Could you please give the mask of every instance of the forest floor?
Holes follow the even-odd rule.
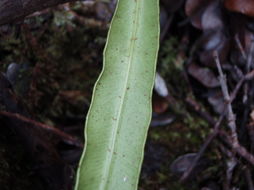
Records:
[[[249,12],[241,14],[232,12],[240,12],[229,3],[223,4],[219,1],[208,1],[200,5],[198,0],[178,1],[179,2],[161,0],[161,44],[157,67],[157,79],[153,96],[153,115],[145,150],[145,156],[138,190],[155,190],[208,189],[212,190],[253,189],[252,175],[254,160],[252,156],[254,139],[253,126],[254,116],[252,99],[254,95],[252,70],[254,66],[252,59],[254,49],[253,30],[254,23]],[[102,55],[110,22],[115,6],[114,1],[104,2],[82,1],[84,2],[69,3],[38,12],[21,22],[0,27],[0,102],[0,190],[72,190],[77,165],[83,148],[83,135],[85,118],[90,104],[93,86],[102,68]],[[221,91],[222,82],[218,79],[218,64],[227,75],[227,86],[229,93],[235,91],[229,100],[225,101],[225,89]],[[230,123],[227,119],[237,125],[237,130],[233,131]],[[238,137],[236,141],[232,136],[235,131]],[[229,114],[231,106],[234,113]],[[229,120],[232,115],[237,119]]]

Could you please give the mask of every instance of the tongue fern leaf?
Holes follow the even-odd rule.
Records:
[[[106,46],[104,50],[104,62],[103,69],[98,80],[95,85],[93,95],[91,106],[87,116],[85,132],[85,146],[77,173],[75,190],[133,190],[137,189],[138,181],[143,158],[144,147],[148,129],[151,118],[151,98],[154,81],[156,63],[159,44],[159,9],[158,0],[118,0],[118,4],[114,15],[108,35]]]

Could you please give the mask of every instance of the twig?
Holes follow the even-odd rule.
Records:
[[[245,61],[247,58],[247,56],[240,41],[239,38],[239,36],[237,35],[235,35],[234,38],[241,53]]]
[[[223,112],[220,117],[218,121],[216,123],[214,127],[214,130],[212,132],[207,138],[205,142],[201,147],[195,158],[192,163],[190,167],[185,171],[180,180],[182,182],[183,182],[187,179],[198,162],[199,160],[202,156],[209,145],[212,141],[217,135],[218,134],[218,130],[222,121],[223,121],[225,114],[226,116],[226,111],[223,111]]]
[[[212,133],[207,137],[205,142],[200,149],[197,155],[193,161],[192,164],[185,172],[182,176],[180,180],[182,182],[186,180],[191,173],[194,168],[199,160],[202,156],[209,145],[212,141],[218,134],[221,123],[224,118],[226,114],[226,108],[228,103],[232,103],[241,87],[244,82],[244,81],[253,79],[254,77],[254,70],[253,70],[241,78],[235,87],[232,93],[231,93],[229,101],[225,103],[222,114],[221,114],[219,119],[216,122],[212,120],[211,119],[207,120],[210,124],[214,126],[213,129]],[[207,119],[207,117],[204,117],[204,119]],[[203,114],[199,114],[202,116],[203,116]]]
[[[254,40],[252,38],[250,48],[248,55],[247,60],[246,70],[247,68],[246,72],[250,72],[249,71],[252,66],[253,60],[254,45]]]
[[[82,148],[83,146],[83,144],[78,140],[74,138],[70,135],[54,127],[38,122],[23,116],[17,113],[12,113],[4,111],[0,111],[0,114],[8,117],[11,118],[17,119],[23,122],[30,124],[32,126],[38,127],[45,130],[53,132],[56,135],[60,137],[65,141],[68,143]]]
[[[231,103],[235,98],[240,88],[245,80],[246,77],[244,76],[237,84],[235,88],[230,96],[229,102],[226,102],[224,106],[223,111],[218,120],[217,121],[216,123],[215,120],[213,125],[214,125],[212,133],[207,137],[205,142],[200,149],[197,155],[193,161],[192,164],[185,172],[182,176],[180,180],[182,182],[186,180],[191,173],[194,168],[198,162],[199,160],[202,156],[209,145],[212,141],[218,134],[221,123],[223,120],[227,112],[226,111],[227,103]],[[211,120],[209,121],[211,122]],[[209,123],[211,124],[213,123]]]
[[[246,81],[251,80],[254,78],[254,70],[251,71],[245,75],[244,80],[248,80]]]
[[[215,50],[214,55],[215,61],[217,65],[218,70],[220,75],[220,79],[221,87],[224,97],[225,101],[230,103],[227,104],[228,113],[227,116],[228,121],[228,125],[231,131],[231,135],[229,139],[228,140],[230,141],[230,145],[236,152],[247,160],[252,164],[254,165],[254,156],[248,152],[245,148],[246,147],[241,146],[238,140],[238,136],[236,130],[236,128],[235,115],[234,115],[232,107],[231,102],[229,102],[230,98],[229,99],[228,87],[227,87],[225,75],[223,74],[218,56],[218,54]]]
[[[223,139],[225,143],[226,142],[229,145],[233,152],[237,153],[240,156],[246,160],[253,165],[254,165],[254,156],[247,151],[245,147],[244,147],[238,143],[237,145],[237,143],[233,143],[233,141],[231,137],[231,136],[228,135],[225,131],[221,130],[220,129],[219,134]]]
[[[224,153],[228,158],[226,162],[227,164],[226,178],[225,189],[229,189],[227,190],[233,189],[229,186],[231,186],[231,183],[234,169],[237,164],[237,160],[235,156],[231,151],[226,148],[225,148],[223,144],[219,144],[219,147],[223,154]]]
[[[234,144],[238,144],[238,139],[236,130],[235,115],[234,115],[231,103],[229,103],[230,99],[229,93],[226,81],[226,77],[223,73],[217,51],[214,52],[214,57],[217,67],[219,74],[219,79],[222,91],[224,98],[227,103],[227,112],[228,125],[231,131],[231,137],[233,141]]]
[[[254,46],[254,41],[252,40],[251,39],[250,49],[248,53],[246,65],[245,70],[246,73],[248,73],[253,64],[252,65],[253,60]],[[243,102],[245,105],[248,101],[248,97],[249,85],[247,82],[244,86],[244,89]]]

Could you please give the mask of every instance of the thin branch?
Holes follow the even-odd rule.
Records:
[[[238,162],[237,158],[236,158],[235,154],[232,153],[232,151],[228,150],[224,145],[219,143],[219,147],[222,153],[224,153],[227,157],[226,163],[227,167],[226,174],[226,178],[225,189],[229,189],[228,190],[232,189],[231,187],[231,183],[233,175],[234,168],[235,168]]]
[[[220,129],[219,134],[227,144],[232,150],[232,151],[236,153],[240,156],[246,160],[251,164],[254,165],[254,156],[247,151],[245,147],[244,147],[238,143],[233,142],[232,137],[229,136],[225,131],[221,130]]]
[[[246,52],[245,52],[241,43],[238,35],[235,35],[234,38],[239,49],[241,53],[243,58],[244,58],[245,61],[247,58]]]
[[[229,102],[230,99],[228,89],[226,82],[226,78],[222,71],[221,66],[218,55],[218,54],[215,50],[214,55],[215,60],[219,73],[220,77],[219,77],[221,85],[221,87],[224,97],[225,101],[228,102],[227,107],[228,114],[227,112],[228,125],[231,131],[231,135],[229,139],[228,137],[229,144],[234,151],[243,157],[247,160],[252,164],[254,165],[254,156],[247,151],[245,147],[241,146],[238,140],[238,136],[236,131],[236,127],[235,116],[233,112],[232,106],[231,102]]]
[[[252,80],[254,77],[254,70],[251,71],[245,75],[244,80],[249,81],[247,80]]]
[[[196,166],[198,162],[203,155],[205,151],[212,141],[218,134],[219,126],[220,128],[221,123],[223,120],[226,114],[226,110],[225,112],[224,110],[219,119],[216,123],[214,127],[214,129],[211,134],[207,137],[205,142],[199,150],[199,151],[196,156],[191,165],[184,173],[181,178],[180,181],[183,182],[186,180],[187,180],[195,166]]]
[[[254,70],[251,71],[244,76],[239,81],[235,87],[233,91],[230,95],[229,101],[225,103],[222,113],[217,121],[218,122],[212,121],[209,116],[209,120],[205,115],[204,119],[206,119],[210,124],[214,126],[213,129],[212,133],[207,137],[205,142],[200,149],[197,155],[193,161],[192,164],[185,172],[182,176],[180,180],[180,181],[184,182],[189,176],[203,154],[214,138],[218,135],[221,123],[223,120],[227,112],[227,108],[226,110],[227,105],[233,102],[242,85],[245,81],[250,80],[254,78]],[[204,116],[204,113],[200,113],[201,116]],[[195,111],[200,111],[199,109]]]
[[[23,122],[30,124],[31,126],[38,127],[44,130],[50,131],[56,135],[60,137],[65,141],[68,143],[82,148],[83,146],[83,144],[81,142],[70,135],[54,127],[38,122],[26,117],[16,113],[12,113],[4,111],[0,111],[0,114],[10,118],[17,119]]]
[[[250,48],[247,59],[246,72],[249,72],[250,70],[251,67],[252,69],[253,61],[254,45],[254,41],[252,38]]]
[[[188,178],[194,168],[204,153],[207,148],[215,137],[218,135],[221,123],[223,120],[227,112],[227,110],[226,108],[228,103],[232,103],[235,98],[239,90],[246,78],[250,78],[253,76],[250,74],[243,77],[242,78],[237,84],[230,96],[230,97],[229,101],[225,103],[222,113],[217,121],[217,122],[210,120],[208,121],[210,124],[214,125],[212,133],[207,137],[205,142],[200,149],[197,155],[193,161],[192,164],[185,172],[182,176],[180,180],[181,181],[183,182],[184,181]],[[254,69],[252,72],[253,72],[254,75]],[[212,123],[209,122],[214,122]],[[249,77],[246,77],[247,76]]]
[[[219,79],[223,95],[226,102],[229,102],[230,100],[229,92],[226,81],[226,77],[223,73],[220,62],[219,58],[218,53],[216,50],[214,53],[214,57],[217,67],[219,74]],[[234,115],[231,103],[227,103],[227,112],[228,125],[231,131],[231,136],[233,140],[234,143],[238,144],[238,139],[236,130],[235,115]]]
[[[249,69],[252,68],[253,64],[253,60],[254,46],[254,42],[252,39],[251,41],[250,48],[248,52],[246,64],[245,68],[245,72],[247,73],[251,70]],[[243,102],[245,104],[249,103],[248,102],[249,94],[248,96],[249,88],[249,83],[246,83],[244,86],[244,87],[243,91],[244,89]]]

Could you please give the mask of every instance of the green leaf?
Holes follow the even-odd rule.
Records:
[[[143,159],[144,147],[148,129],[151,118],[151,98],[154,81],[157,55],[159,44],[159,5],[158,0],[119,0],[110,28],[104,53],[104,65],[103,70],[95,86],[91,105],[86,122],[85,136],[86,142],[84,150],[77,173],[76,190],[128,190],[137,189],[140,171]]]

